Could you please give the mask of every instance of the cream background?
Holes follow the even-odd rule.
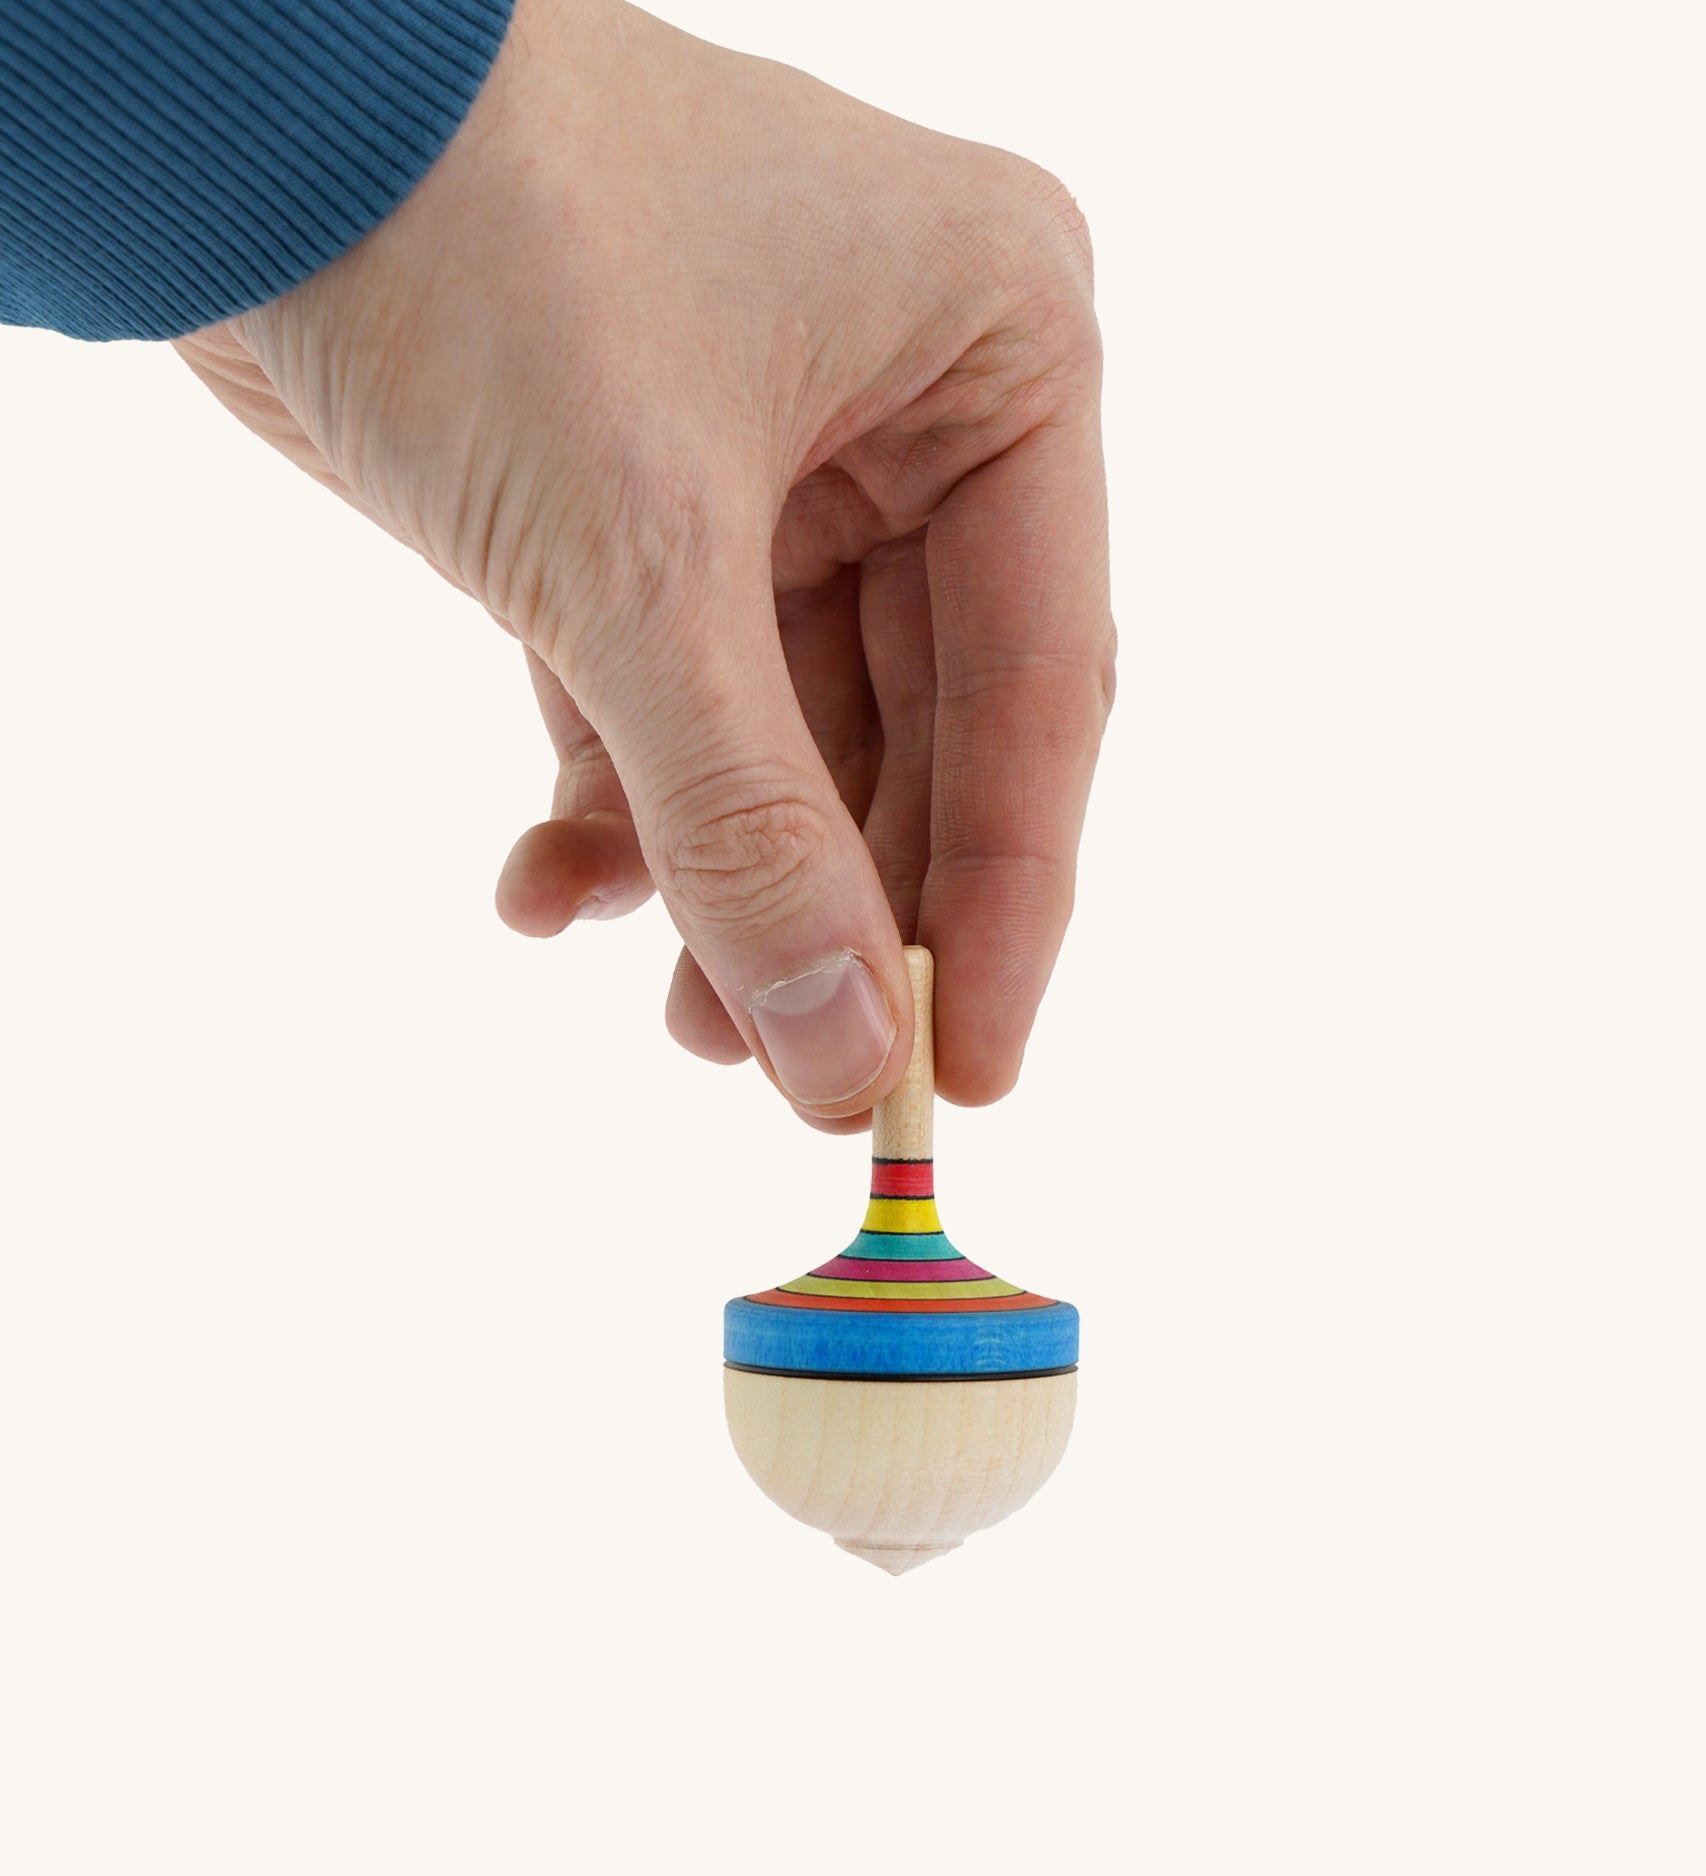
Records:
[[[939,1124],[945,1221],[971,1254],[1084,1310],[1081,1420],[1060,1474],[1019,1519],[897,1583],[773,1512],[741,1474],[720,1425],[719,1306],[840,1247],[860,1215],[861,1149],[799,1130],[755,1077],[680,1056],[659,1021],[673,940],[660,911],[533,945],[498,926],[489,891],[509,839],[547,806],[550,768],[514,647],[447,588],[237,430],[164,351],[0,334],[0,843],[0,1864],[12,1873],[972,1869],[1197,1872],[1698,1872],[1706,1861],[1703,1193],[1706,393],[1699,11],[1683,4],[971,6],[874,0],[855,11],[708,0],[669,15],[944,128],[1025,149],[1076,187],[1099,241],[1124,688],[1085,845],[1081,910],[1015,1096]],[[761,1197],[725,1192],[751,1154],[767,1162]]]

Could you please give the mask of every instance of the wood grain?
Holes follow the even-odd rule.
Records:
[[[1076,1400],[1076,1374],[981,1381],[893,1382],[787,1377],[725,1369],[725,1406],[732,1439],[744,1467],[767,1496],[796,1519],[830,1534],[840,1546],[897,1575],[944,1553],[1020,1508],[1053,1473],[1070,1436]]]
[[[900,1084],[873,1109],[873,1159],[918,1161],[932,1159],[934,1078],[933,1019],[934,962],[931,952],[917,945],[905,947],[905,958],[912,990],[914,1010],[914,1038],[911,1056]]]

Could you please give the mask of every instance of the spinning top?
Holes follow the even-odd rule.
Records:
[[[778,1288],[731,1300],[725,1310],[725,1405],[738,1456],[762,1490],[792,1516],[831,1534],[839,1546],[897,1575],[945,1553],[1022,1506],[1051,1474],[1065,1447],[1073,1420],[1079,1323],[1076,1308],[1004,1282],[964,1257],[943,1234],[934,1202],[932,1146],[933,1056],[931,954],[917,946],[906,948],[915,1006],[914,1048],[904,1079],[874,1111],[871,1188],[864,1228],[842,1254]]]

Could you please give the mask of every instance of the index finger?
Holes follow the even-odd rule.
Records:
[[[1109,594],[1107,502],[1094,385],[1075,410],[1042,424],[958,483],[930,520],[926,541],[937,666],[930,861],[920,900],[919,937],[937,956],[937,1083],[946,1097],[966,1104],[995,1100],[1012,1086],[1072,910],[1077,851],[1092,775],[1112,700],[1115,641]]]

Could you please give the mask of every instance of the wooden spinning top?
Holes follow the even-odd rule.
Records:
[[[725,1310],[725,1406],[736,1453],[762,1490],[792,1516],[831,1534],[839,1546],[897,1575],[947,1552],[1023,1505],[1051,1474],[1067,1443],[1074,1412],[1079,1323],[1074,1307],[1004,1282],[964,1257],[943,1234],[934,1203],[932,1145],[933,1055],[931,954],[917,946],[906,948],[915,1006],[914,1050],[902,1083],[874,1110],[871,1194],[863,1230],[842,1255],[779,1287],[732,1300]]]

